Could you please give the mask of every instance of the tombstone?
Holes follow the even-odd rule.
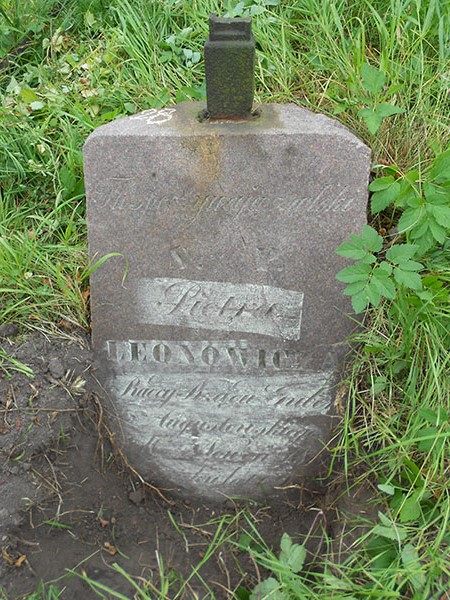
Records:
[[[222,103],[210,84],[211,104],[188,102],[159,110],[151,109],[100,127],[89,136],[84,149],[90,259],[94,261],[114,252],[91,276],[92,331],[98,376],[113,402],[118,420],[115,431],[131,464],[148,480],[180,494],[214,501],[233,496],[257,498],[273,495],[275,488],[318,472],[333,423],[337,372],[347,348],[344,341],[354,328],[349,301],[335,275],[346,263],[334,250],[351,233],[358,233],[366,220],[367,187],[370,161],[369,149],[345,127],[331,119],[293,105],[265,104],[252,114],[245,101],[237,113],[232,97],[240,87],[227,83],[231,101]],[[252,42],[248,22],[211,23],[211,44],[225,27],[240,29],[230,43]],[[221,56],[213,51],[205,65],[214,71]]]

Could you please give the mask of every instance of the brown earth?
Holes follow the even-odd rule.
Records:
[[[277,551],[282,533],[287,532],[299,543],[307,542],[309,564],[326,552],[331,560],[340,560],[358,533],[348,525],[354,517],[373,513],[367,502],[371,492],[366,488],[355,488],[349,493],[343,479],[290,486],[276,505],[227,502],[220,505],[203,505],[174,498],[168,490],[159,490],[150,482],[146,483],[121,460],[108,435],[107,416],[93,369],[88,337],[83,334],[54,337],[38,333],[25,337],[19,335],[16,327],[10,325],[0,327],[1,345],[8,354],[33,369],[33,378],[16,371],[0,372],[0,596],[12,600],[35,592],[40,581],[51,582],[61,591],[60,599],[98,598],[86,581],[74,574],[84,575],[132,599],[134,586],[112,565],[119,564],[141,586],[146,580],[157,586],[170,582],[170,590],[160,597],[174,598],[179,589],[179,598],[234,598],[233,592],[239,585],[250,591],[266,574],[237,543],[243,532],[257,529],[270,547]],[[103,590],[103,598],[114,597]]]

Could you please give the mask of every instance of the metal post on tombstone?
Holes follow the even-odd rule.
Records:
[[[254,89],[255,41],[251,29],[251,18],[220,18],[211,14],[209,21],[209,37],[206,42],[204,50],[207,94],[207,116],[211,119],[243,119],[252,117]]]

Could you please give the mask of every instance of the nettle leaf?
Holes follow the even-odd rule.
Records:
[[[388,103],[381,103],[376,105],[375,112],[382,117],[387,117],[391,116],[395,114],[400,114],[405,112],[405,109]]]
[[[369,186],[369,190],[375,192],[377,192],[385,189],[390,187],[393,182],[395,181],[394,176],[390,175],[391,176],[386,176],[377,178],[372,181]]]
[[[409,244],[396,244],[389,249],[386,253],[386,258],[391,262],[395,264],[399,264],[403,261],[408,260],[414,256],[417,250],[417,245]]]
[[[394,277],[397,283],[406,287],[413,290],[417,291],[422,289],[422,280],[419,274],[409,271],[402,270],[401,268],[394,268]]]
[[[367,281],[372,268],[369,264],[359,262],[355,264],[345,268],[338,272],[336,276],[337,279],[345,283],[351,283],[363,281]]]
[[[362,64],[362,84],[364,89],[370,93],[376,95],[382,92],[385,82],[385,76],[383,72],[378,69],[367,63]]]
[[[369,250],[373,252],[378,252],[382,249],[383,245],[383,239],[373,228],[366,224],[363,228],[361,238],[364,243],[365,247]]]
[[[371,210],[373,214],[375,214],[383,210],[397,199],[399,194],[401,190],[401,186],[399,182],[394,182],[389,186],[384,189],[374,193],[371,199]]]
[[[362,109],[358,112],[358,116],[362,117],[370,133],[373,135],[377,132],[381,125],[383,120],[383,117],[379,115],[371,108],[367,108]]]

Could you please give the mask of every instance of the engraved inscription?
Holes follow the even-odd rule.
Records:
[[[124,374],[116,376],[112,382],[112,388],[121,405],[122,418],[129,424],[129,434],[152,455],[157,456],[159,463],[178,484],[192,487],[192,483],[216,486],[224,493],[231,493],[245,482],[280,484],[280,473],[288,473],[300,461],[305,464],[321,450],[320,432],[314,420],[329,414],[332,407],[332,371],[310,371],[291,376],[286,374],[266,376],[225,377],[217,374],[152,374],[147,376]]]
[[[299,376],[276,375],[262,379],[256,376],[238,379],[215,376],[181,376],[177,374],[165,375],[135,376],[127,374],[118,376],[114,384],[121,398],[127,400],[127,406],[133,405],[151,408],[152,415],[156,416],[156,409],[165,407],[169,404],[178,408],[193,403],[198,408],[200,402],[210,410],[222,408],[233,409],[239,407],[251,407],[261,410],[268,407],[295,411],[295,416],[315,415],[326,414],[330,408],[329,383],[332,373],[328,371],[304,373]],[[195,429],[204,429],[225,434],[226,423],[217,418],[206,424],[197,423]],[[246,424],[239,423],[239,429],[232,432],[252,431],[255,427],[252,419]],[[179,423],[182,432],[190,428],[192,419],[188,419],[184,426]],[[263,429],[257,431],[258,435],[270,433],[270,429],[266,423]]]
[[[275,347],[249,344],[247,340],[211,340],[207,341],[189,340],[178,341],[172,340],[118,341],[110,340],[106,344],[106,350],[108,358],[115,363],[136,367],[140,364],[150,367],[152,371],[182,370],[188,368],[199,372],[203,371],[234,372],[246,373],[257,370],[262,374],[273,371],[294,371],[303,367],[304,355],[294,350],[282,349]]]
[[[143,197],[135,191],[135,181],[140,180],[137,174],[134,179],[130,177],[122,182],[128,187],[124,192],[124,200],[117,199],[117,191],[115,187],[116,177],[111,178],[109,195],[106,189],[101,197],[101,204],[113,211],[130,210],[143,215],[155,211],[185,207],[191,211],[193,222],[198,220],[202,215],[222,211],[233,220],[244,214],[250,214],[256,210],[276,209],[279,213],[290,214],[296,211],[303,213],[321,214],[325,213],[348,212],[354,203],[354,199],[348,189],[343,188],[337,192],[335,188],[330,185],[324,186],[316,196],[295,196],[290,198],[246,195],[231,196],[217,195],[198,196],[189,197],[169,196],[155,197],[149,196]]]
[[[138,283],[137,295],[140,319],[142,323],[188,327],[192,328],[225,331],[255,333],[287,340],[299,340],[303,299],[303,293],[269,286],[188,280],[172,278],[156,278],[154,279],[143,279]],[[212,362],[218,359],[218,351],[213,348],[208,351],[208,360]]]

